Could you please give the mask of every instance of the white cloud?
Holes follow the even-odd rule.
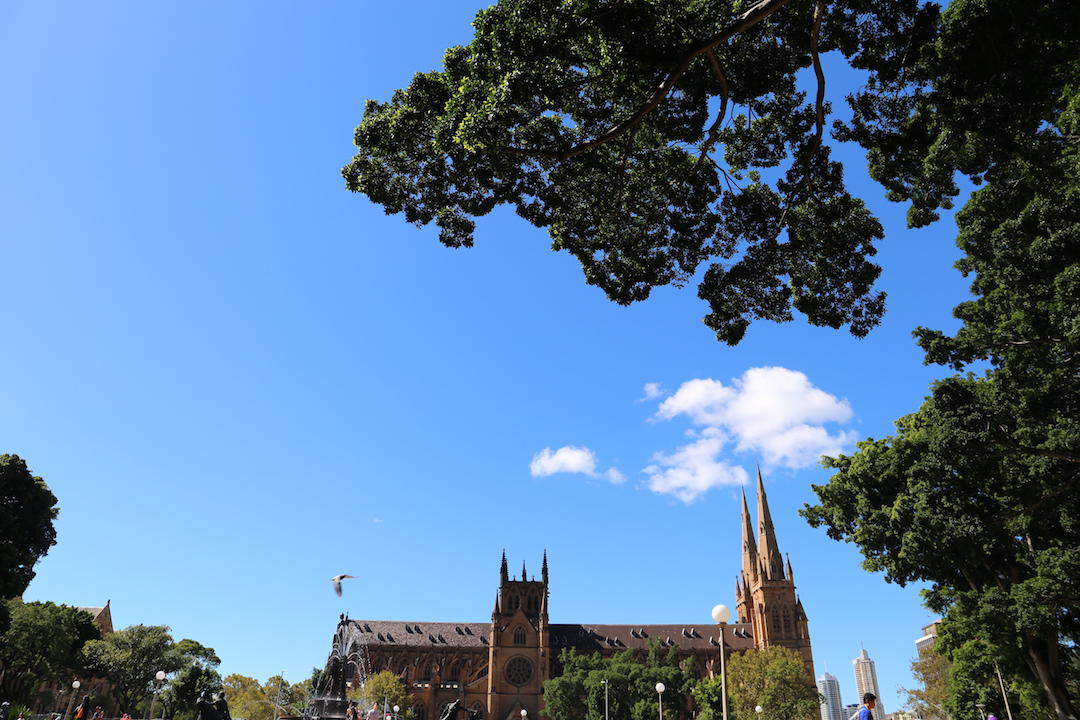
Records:
[[[655,382],[645,383],[643,390],[645,395],[638,401],[645,401],[654,399],[660,397],[663,393],[661,383]]]
[[[698,427],[719,429],[734,439],[737,451],[758,453],[766,464],[798,468],[813,464],[822,454],[836,454],[856,438],[853,431],[838,431],[831,435],[824,423],[844,423],[851,419],[853,413],[849,403],[813,386],[804,373],[781,367],[759,367],[750,369],[727,385],[714,379],[694,379],[684,383],[660,404],[656,417],[665,421],[684,414]]]
[[[719,458],[727,439],[719,428],[706,428],[697,437],[695,441],[680,447],[669,455],[657,452],[653,456],[654,463],[643,470],[649,477],[648,486],[654,492],[671,495],[688,504],[696,500],[713,487],[724,485],[744,485],[748,480],[746,471],[741,467],[732,465]]]
[[[613,467],[603,472],[597,472],[597,459],[593,451],[586,447],[568,446],[563,446],[554,451],[547,447],[535,454],[530,464],[530,471],[533,477],[544,477],[559,473],[576,473],[598,478],[602,477],[616,484],[624,482],[626,478],[617,468]]]

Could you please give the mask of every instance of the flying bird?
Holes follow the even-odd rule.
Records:
[[[333,584],[337,596],[342,596],[342,591],[341,580],[348,578],[354,578],[356,577],[346,574],[340,574],[331,578],[330,580]]]

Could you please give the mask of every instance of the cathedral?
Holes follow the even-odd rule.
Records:
[[[521,720],[522,711],[538,719],[543,708],[543,682],[560,674],[559,653],[566,648],[611,655],[626,650],[645,650],[653,641],[663,647],[677,646],[681,664],[692,662],[701,676],[718,673],[720,648],[727,654],[772,646],[785,646],[801,653],[810,679],[814,677],[807,617],[795,591],[790,560],[781,558],[760,473],[757,478],[757,521],[755,533],[744,492],[742,502],[742,569],[736,585],[736,621],[721,627],[695,623],[659,625],[553,624],[549,621],[549,567],[545,551],[539,578],[528,576],[523,565],[520,577],[510,576],[505,551],[502,558],[499,585],[490,622],[413,622],[343,619],[336,632],[327,668],[337,666],[353,685],[364,675],[388,670],[400,676],[415,699],[412,709],[414,720],[437,720],[443,708],[456,700],[485,720]]]

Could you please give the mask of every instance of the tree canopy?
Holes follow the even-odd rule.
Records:
[[[732,655],[728,663],[729,708],[736,720],[816,720],[819,716],[820,701],[816,687],[798,651],[782,647],[770,647],[760,650],[746,651]],[[714,705],[712,718],[721,717]],[[755,712],[757,705],[762,707],[762,713]]]
[[[41,478],[32,475],[23,459],[16,455],[0,453],[0,600],[20,596],[34,577],[34,566],[57,541],[53,521],[57,517],[56,498]],[[0,633],[4,632],[8,623],[7,606],[0,601]]]
[[[80,674],[85,669],[81,652],[85,642],[100,639],[100,631],[90,614],[73,607],[46,602],[24,603],[16,598],[6,602],[10,611],[11,623],[6,632],[0,634],[0,696],[10,701],[30,703],[34,692],[45,684]]]
[[[654,720],[659,712],[656,684],[662,681],[666,687],[663,699],[664,718],[687,717],[687,700],[697,679],[691,668],[684,669],[679,666],[677,646],[662,648],[654,642],[642,658],[631,649],[606,658],[597,653],[580,654],[572,649],[563,650],[559,657],[563,673],[544,683],[545,715],[553,720],[604,720],[605,681],[607,692],[609,716],[634,720]]]
[[[1080,145],[1050,142],[1050,136],[1075,137],[1080,126],[1079,82],[1063,96],[1064,111],[1030,143],[1000,160],[957,218],[964,257],[957,266],[972,277],[973,298],[954,310],[963,325],[953,336],[923,328],[915,332],[928,360],[963,370],[978,362],[988,370],[941,379],[917,411],[898,420],[896,436],[859,443],[855,454],[825,460],[837,472],[826,486],[815,486],[821,504],[804,510],[812,524],[826,526],[830,537],[856,542],[866,558],[864,566],[897,583],[927,582],[926,605],[945,616],[941,649],[953,662],[956,677],[985,676],[994,662],[1043,692],[1042,702],[1059,718],[1075,718],[1076,696],[1070,697],[1067,673],[1080,639],[1080,347]]]
[[[1069,141],[1054,122],[1063,108],[1063,89],[1074,80],[1080,22],[1069,3],[954,0],[945,8],[918,0],[720,0],[501,0],[475,17],[473,42],[446,50],[442,70],[419,73],[388,101],[369,100],[354,138],[359,152],[343,170],[347,187],[416,225],[437,224],[444,245],[471,246],[477,218],[504,204],[550,235],[554,250],[567,250],[581,263],[586,280],[620,304],[644,300],[655,287],[698,282],[698,294],[710,307],[704,321],[724,343],[737,344],[755,318],[787,322],[797,310],[813,323],[865,335],[882,318],[885,297],[873,287],[880,269],[871,261],[883,227],[846,187],[840,165],[830,158],[830,140],[855,141],[867,149],[870,171],[893,199],[910,203],[909,223],[926,225],[957,196],[956,172],[978,181],[993,178],[1002,154]],[[864,74],[864,85],[848,95],[853,120],[825,132],[831,109],[825,101],[821,54],[835,52]],[[798,87],[797,74],[809,67],[817,80],[813,99]]]
[[[112,690],[121,711],[134,712],[137,705],[148,698],[154,690],[155,674],[159,671],[174,673],[184,665],[184,658],[177,650],[167,626],[134,625],[109,634],[103,638],[86,643],[83,651],[86,658],[87,668],[93,675],[106,678],[112,684]]]

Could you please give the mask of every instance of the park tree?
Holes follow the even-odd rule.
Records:
[[[831,538],[856,542],[865,557],[864,566],[896,583],[924,582],[926,606],[943,615],[941,648],[958,677],[982,678],[988,686],[994,663],[1019,684],[1041,688],[1042,702],[1061,720],[1076,718],[1077,697],[1069,692],[1069,670],[1080,636],[1080,311],[1080,146],[1076,142],[1052,143],[1033,136],[1030,144],[996,167],[986,186],[975,192],[957,218],[964,255],[957,267],[972,278],[972,298],[954,310],[963,326],[952,336],[922,327],[915,332],[928,360],[960,370],[983,367],[982,374],[960,374],[939,380],[918,411],[897,420],[895,436],[863,441],[853,455],[827,459],[825,465],[836,470],[828,485],[814,487],[821,503],[803,511],[812,524],[825,527]],[[1045,133],[1080,137],[1080,81],[1062,97],[1064,109]]]
[[[48,602],[23,603],[19,598],[6,601],[11,619],[10,627],[0,636],[0,696],[13,702],[29,703],[35,691],[43,685],[81,674],[84,670],[81,650],[86,642],[100,638],[100,631],[91,615],[77,608]]]
[[[259,681],[254,678],[237,674],[230,674],[223,680],[223,687],[230,710],[230,715],[247,720],[274,720],[275,714],[274,706],[267,697]]]
[[[815,720],[819,714],[820,701],[817,690],[799,653],[784,647],[770,647],[765,649],[745,651],[731,655],[727,666],[729,714],[737,720]],[[715,720],[721,717],[721,709],[718,677],[702,680],[693,693],[702,708],[701,716]],[[756,712],[758,705],[763,709],[760,713]]]
[[[155,674],[159,671],[174,673],[183,666],[183,660],[166,626],[148,626],[139,624],[111,633],[100,640],[87,642],[83,650],[88,670],[94,675],[105,678],[109,681],[120,710],[134,713],[138,704],[146,700],[154,691]]]
[[[948,720],[944,706],[952,694],[950,690],[951,664],[945,656],[932,646],[919,649],[917,658],[911,662],[910,669],[918,687],[901,689],[906,698],[906,706],[916,717],[928,720]]]
[[[563,650],[559,657],[563,673],[544,683],[545,715],[553,720],[604,720],[605,682],[607,691],[609,716],[643,720],[653,720],[658,714],[657,682],[665,684],[663,699],[664,718],[688,717],[687,701],[696,682],[693,669],[680,667],[677,645],[665,649],[653,641],[646,652],[627,650],[608,657],[595,653],[583,654],[571,649]]]
[[[0,600],[20,597],[34,576],[34,566],[57,541],[53,521],[57,515],[57,500],[42,479],[31,474],[24,460],[16,455],[0,453]],[[4,632],[9,623],[8,606],[0,601],[0,635]]]
[[[365,678],[357,699],[369,707],[378,705],[383,713],[396,705],[402,709],[401,716],[411,715],[411,709],[416,699],[409,693],[404,682],[400,676],[388,670],[383,670]]]
[[[196,641],[185,638],[176,643],[172,651],[179,656],[180,666],[159,694],[165,718],[194,718],[197,714],[195,704],[202,692],[213,693],[221,692],[222,687],[222,679],[216,668],[220,663],[220,659],[212,648],[207,647]]]
[[[1054,123],[1065,104],[1064,91],[1076,78],[1080,16],[1070,4],[1048,0],[1019,4],[1012,0],[953,0],[945,6],[919,0],[718,0],[501,0],[476,16],[472,43],[446,50],[442,69],[417,74],[388,100],[368,100],[354,139],[359,151],[343,171],[347,188],[418,225],[437,224],[443,245],[461,247],[472,245],[476,220],[502,204],[549,234],[553,249],[574,255],[587,280],[621,305],[643,300],[657,287],[698,282],[698,294],[709,306],[704,320],[722,342],[739,343],[752,320],[788,321],[799,311],[812,323],[865,335],[883,316],[885,296],[873,287],[880,269],[871,261],[883,228],[845,185],[842,169],[831,157],[831,140],[859,142],[867,151],[870,174],[887,189],[889,199],[910,203],[909,224],[925,226],[958,195],[958,172],[977,182],[1009,182],[998,170],[1010,157],[1054,149],[1076,140]],[[864,80],[848,97],[853,118],[825,133],[829,115],[821,55],[841,56]],[[800,88],[798,74],[813,72],[813,97]]]

